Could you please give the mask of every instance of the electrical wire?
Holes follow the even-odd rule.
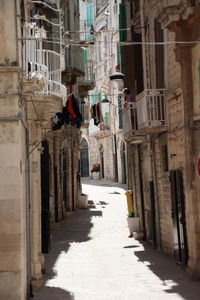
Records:
[[[46,18],[40,17],[39,16],[39,15],[32,17],[28,16],[27,15],[28,19],[35,20],[40,20],[45,21],[50,24],[54,26],[59,26],[60,28],[61,24],[59,23],[55,23]]]
[[[171,41],[156,42],[148,41],[144,42],[124,41],[119,41],[107,40],[105,43],[105,40],[99,40],[93,39],[95,40],[88,40],[93,43],[89,45],[90,46],[97,46],[103,42],[104,46],[109,46],[110,44],[114,44],[123,46],[136,45],[150,45],[154,46],[177,45],[185,45],[200,44],[200,40],[186,41],[175,41],[177,40]],[[48,43],[56,44],[61,43],[56,41],[61,41],[67,48],[70,44],[72,46],[84,47],[88,47],[88,46],[87,40],[74,39],[56,38],[44,38],[43,40]],[[44,20],[55,26],[61,26],[61,24],[59,23],[54,23],[45,18],[43,18],[27,17],[30,19]],[[63,30],[63,36],[67,34],[67,30],[65,33]],[[24,38],[20,39],[17,40],[27,40]],[[25,27],[22,24],[21,27]],[[78,34],[81,31],[77,31]],[[102,44],[98,46],[102,47]],[[84,33],[84,32],[85,31],[81,32]]]
[[[54,11],[58,12],[62,12],[62,9],[56,9],[49,5],[45,2],[43,2],[38,0],[32,1],[33,0],[28,0],[29,3],[32,3],[41,4],[49,8]]]

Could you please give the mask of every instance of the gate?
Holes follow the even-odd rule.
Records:
[[[170,173],[171,190],[172,206],[173,229],[174,243],[174,254],[177,260],[181,262],[182,263],[186,263],[188,259],[188,253],[187,242],[186,231],[185,210],[185,203],[183,185],[183,175],[181,171],[182,170],[177,169],[175,170],[171,170]]]

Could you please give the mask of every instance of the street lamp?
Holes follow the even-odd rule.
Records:
[[[110,80],[124,80],[125,75],[123,73],[119,72],[117,72],[113,73],[110,77]]]

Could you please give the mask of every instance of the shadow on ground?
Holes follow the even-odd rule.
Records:
[[[142,242],[145,251],[140,251],[134,250],[134,254],[140,259],[138,260],[148,265],[148,268],[157,276],[163,281],[163,285],[167,285],[167,283],[172,283],[172,286],[168,289],[166,288],[165,292],[171,294],[173,293],[181,295],[185,300],[200,300],[200,287],[199,282],[191,280],[186,272],[179,266],[175,264],[173,257],[167,255],[159,252],[154,249],[146,242]]]
[[[46,287],[43,287],[40,295],[36,295],[36,297],[34,297],[34,299],[41,300],[75,300],[73,294],[69,293],[69,292],[62,289],[53,287],[49,287],[45,286]]]
[[[81,209],[74,212],[74,214],[66,218],[65,220],[58,224],[57,228],[53,229],[52,232],[51,249],[48,254],[45,255],[45,266],[44,275],[45,283],[50,279],[56,276],[54,268],[57,258],[62,254],[68,252],[71,243],[80,243],[85,242],[91,239],[89,236],[90,231],[93,226],[91,218],[96,217],[102,217],[102,211],[98,210]],[[74,296],[68,291],[57,288],[47,286],[43,286],[43,287],[34,292],[34,299],[41,300],[58,300],[63,299],[68,300],[73,300]]]

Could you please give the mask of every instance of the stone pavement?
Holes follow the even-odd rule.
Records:
[[[62,222],[61,226],[53,232],[52,247],[50,254],[45,257],[46,265],[45,286],[35,293],[34,300],[153,300],[177,300],[181,299],[190,300],[200,300],[200,283],[191,280],[185,272],[174,262],[173,258],[167,256],[154,250],[147,242],[140,242],[128,237],[129,234],[126,221],[127,211],[126,199],[124,193],[125,186],[116,183],[105,181],[93,181],[88,179],[84,179],[83,192],[89,195],[89,208],[77,211],[71,216]]]

